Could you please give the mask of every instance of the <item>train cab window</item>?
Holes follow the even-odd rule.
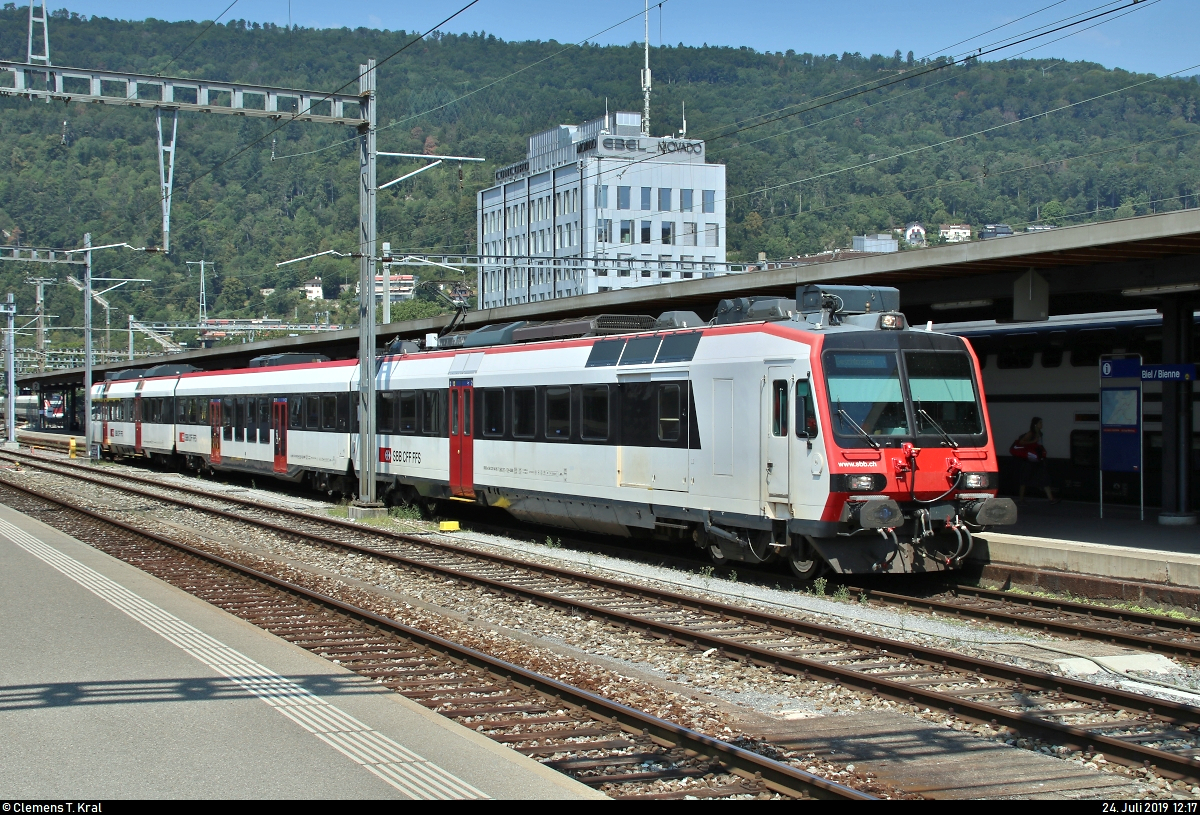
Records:
[[[1063,348],[1048,348],[1041,351],[1040,362],[1042,368],[1056,368],[1062,366],[1063,356]]]
[[[680,438],[681,412],[681,387],[677,384],[667,384],[660,386],[658,393],[658,439],[664,441],[676,441]],[[784,408],[786,413],[786,382],[784,396]],[[786,417],[784,423],[784,431],[786,435]]]
[[[798,437],[815,438],[818,430],[816,414],[811,385],[808,379],[797,381],[795,388],[796,396],[796,409],[795,432]]]
[[[983,432],[982,420],[972,376],[969,358],[964,353],[950,352],[905,351],[905,359],[918,433],[941,436],[939,428],[949,434],[978,434]]]
[[[661,340],[660,336],[655,335],[646,337],[636,337],[628,340],[623,354],[619,362],[621,366],[652,363],[655,359]]]
[[[570,438],[571,432],[571,389],[567,387],[547,387],[545,391],[545,438],[565,440]]]
[[[316,396],[305,396],[305,429],[310,430],[318,430],[320,427],[320,398]]]
[[[335,429],[341,433],[346,433],[350,432],[351,417],[351,395],[348,391],[336,394],[336,422]]]
[[[417,404],[417,393],[413,391],[401,391],[398,400],[398,431],[402,434],[415,434],[417,430],[417,419],[418,415]]]
[[[446,428],[447,408],[446,399],[448,391],[440,390],[427,390],[422,392],[422,434],[433,436],[441,436]]]
[[[289,429],[304,429],[304,406],[305,400],[303,396],[292,396],[288,397],[289,414]]]
[[[533,438],[535,434],[536,422],[536,391],[532,388],[513,388],[512,393],[512,433],[515,438]]]
[[[860,430],[870,436],[904,436],[910,433],[900,382],[898,360],[893,352],[847,352],[831,350],[824,353],[828,392],[833,418],[834,431],[840,436],[850,438],[861,437]]]
[[[377,432],[381,434],[390,434],[396,431],[396,414],[397,393],[393,391],[379,391],[377,395]]]
[[[607,385],[589,386],[584,385],[581,390],[581,437],[588,440],[604,441],[609,438],[609,389]]]
[[[337,400],[335,395],[326,395],[321,397],[321,430],[335,430],[337,422]]]
[[[270,443],[272,397],[260,397],[258,401],[259,405],[259,443]]]
[[[784,380],[773,380],[772,385],[772,435],[778,437],[786,437],[788,433],[788,416],[789,412],[788,397],[788,382]]]
[[[502,437],[504,433],[504,389],[487,389],[482,391],[482,435],[488,437]]]

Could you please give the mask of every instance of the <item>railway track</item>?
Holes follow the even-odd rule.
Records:
[[[583,616],[613,623],[660,641],[664,647],[710,650],[724,657],[807,678],[813,677],[909,705],[936,709],[964,719],[1005,727],[1015,736],[1038,739],[1087,753],[1103,752],[1108,760],[1140,767],[1152,767],[1162,776],[1194,782],[1200,779],[1200,709],[1168,701],[943,650],[802,621],[792,618],[468,549],[300,512],[185,487],[177,488],[212,501],[233,503],[240,511],[232,512],[126,485],[120,486],[77,467],[66,474],[106,487],[257,526],[313,544],[371,555],[390,563]],[[30,464],[52,472],[58,466],[32,460]]]
[[[57,512],[54,525],[96,547],[284,639],[396,691],[441,714],[618,799],[643,800],[768,797],[873,800],[874,796],[820,777],[474,650],[354,605],[147,530],[143,530],[24,485],[4,483],[5,502],[19,510],[44,516],[48,505],[67,512]],[[654,784],[684,781],[685,785],[656,792]]]

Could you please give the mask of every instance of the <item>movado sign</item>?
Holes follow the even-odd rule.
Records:
[[[658,141],[658,149],[660,153],[665,154],[678,152],[699,155],[703,154],[704,143],[700,141],[664,140]]]
[[[655,152],[663,154],[683,153],[697,155],[703,155],[704,145],[703,141],[688,141],[672,139],[664,139],[648,140],[650,146],[643,145],[641,139],[636,138],[607,137],[601,140],[600,145],[605,151],[622,152]]]

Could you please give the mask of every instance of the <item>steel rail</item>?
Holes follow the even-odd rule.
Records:
[[[1154,765],[1161,774],[1180,779],[1200,780],[1200,762],[1192,758],[1135,744],[1042,717],[1054,712],[1021,713],[857,670],[660,621],[407,556],[354,544],[213,508],[199,506],[123,485],[114,485],[88,476],[83,480],[216,515],[241,523],[250,523],[293,537],[371,556],[454,579],[467,581],[499,593],[525,597],[541,604],[581,611],[672,642],[717,650],[722,655],[805,677],[814,675],[905,703],[935,708],[973,721],[1002,725],[1020,735],[1032,735],[1082,751],[1094,751],[1098,744],[1106,756],[1132,766]],[[541,565],[449,545],[432,544],[419,538],[374,530],[353,523],[337,521],[359,533],[399,538],[440,552],[448,552],[598,588],[639,599],[654,599],[673,607],[692,609],[717,617],[755,624],[765,631],[787,633],[860,649],[871,655],[905,655],[913,663],[1011,683],[1019,694],[1029,690],[1054,692],[1058,698],[1098,705],[1100,709],[1119,708],[1139,711],[1155,719],[1180,725],[1200,725],[1200,708],[938,649],[808,622],[659,589],[636,586],[559,567]],[[282,510],[240,498],[235,502],[327,523],[302,511]],[[204,491],[204,496],[218,501],[225,498]],[[940,684],[963,682],[959,677]]]
[[[948,616],[965,617],[1093,640],[1200,661],[1200,641],[1192,643],[1154,637],[1127,631],[1098,628],[1062,619],[1050,619],[1021,613],[1018,609],[1023,603],[1036,610],[1075,616],[1088,616],[1125,625],[1131,624],[1160,630],[1164,633],[1193,637],[1190,621],[1176,620],[1163,616],[1121,610],[1075,602],[1013,596],[1002,591],[957,585],[952,589],[956,597],[966,595],[1001,603],[1006,607],[975,607],[950,600],[927,598],[900,593],[884,592],[873,589],[851,588],[851,592],[871,602],[944,613]],[[1193,622],[1200,628],[1200,621]]]
[[[384,616],[156,533],[119,521],[56,496],[4,480],[4,486],[83,515],[89,518],[256,580],[271,587],[336,610],[354,619],[383,628],[501,677],[511,678],[544,694],[559,697],[587,710],[600,711],[614,721],[623,723],[647,734],[705,755],[716,753],[732,767],[752,775],[760,774],[763,780],[777,791],[794,796],[798,793],[826,799],[875,800],[873,796],[828,780],[614,701]]]

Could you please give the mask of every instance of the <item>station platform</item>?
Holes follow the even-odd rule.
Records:
[[[1018,504],[1018,524],[978,534],[970,560],[988,578],[1108,598],[1200,607],[1200,528],[1193,526],[1162,526],[1157,523],[1158,508],[1146,507],[1144,520],[1140,519],[1137,506],[1107,505],[1101,519],[1098,504],[1077,502],[1052,503],[1033,499]]]
[[[221,798],[287,799],[593,799],[606,797],[575,781],[26,516],[0,504],[0,713],[5,723],[0,746],[0,788],[9,799]]]

